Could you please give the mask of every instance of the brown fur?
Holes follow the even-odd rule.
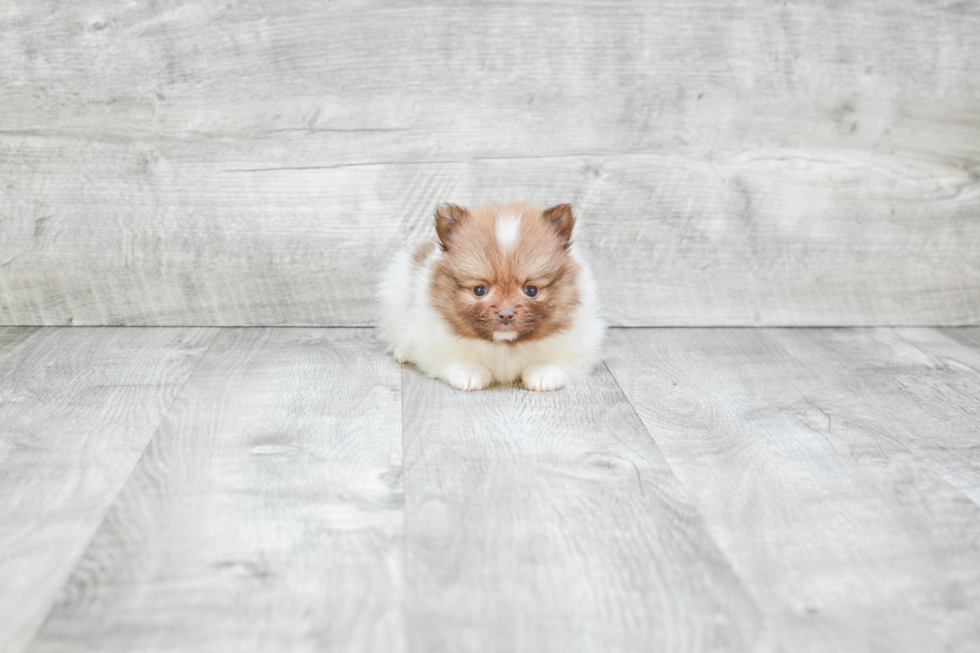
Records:
[[[571,312],[580,302],[575,282],[580,268],[568,253],[574,220],[570,205],[559,205],[542,212],[527,203],[493,204],[475,207],[469,211],[454,205],[441,205],[436,212],[436,227],[444,254],[434,269],[431,281],[431,292],[435,306],[460,336],[493,341],[493,335],[501,326],[496,314],[503,309],[511,309],[517,314],[510,329],[519,335],[513,340],[496,342],[508,344],[544,338],[570,325]],[[520,228],[513,246],[505,250],[499,243],[496,233],[498,217],[520,214]],[[475,296],[472,290],[479,285],[485,285],[489,292],[482,299]],[[538,295],[530,299],[523,291],[528,284],[538,287]]]
[[[422,243],[414,250],[412,258],[413,267],[417,269],[422,267],[423,264],[435,247],[435,243],[431,242]]]

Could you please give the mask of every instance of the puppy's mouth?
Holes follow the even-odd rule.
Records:
[[[493,340],[498,342],[503,341],[513,341],[519,337],[519,332],[515,330],[508,329],[506,330],[500,330],[494,331],[492,336]]]

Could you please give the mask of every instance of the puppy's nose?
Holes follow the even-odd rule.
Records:
[[[515,312],[510,309],[504,309],[497,312],[497,316],[500,322],[504,325],[509,325],[514,320],[515,316]]]

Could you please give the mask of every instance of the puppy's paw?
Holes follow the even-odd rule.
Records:
[[[406,363],[411,361],[404,347],[396,346],[393,351],[394,359],[399,363]]]
[[[455,364],[447,367],[443,372],[441,376],[454,388],[467,391],[476,390],[481,390],[487,387],[492,380],[492,374],[489,369],[481,365],[467,364]]]
[[[524,386],[528,389],[534,391],[549,391],[556,390],[566,385],[568,379],[567,375],[561,368],[551,365],[536,365],[525,369],[522,375],[522,381]]]

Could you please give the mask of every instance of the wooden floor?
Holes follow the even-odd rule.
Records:
[[[682,651],[980,651],[980,328],[762,329],[623,329],[611,331],[605,363],[585,382],[555,393],[535,394],[511,387],[463,394],[383,355],[371,329],[74,328],[0,328],[0,652],[293,651],[461,652]]]

